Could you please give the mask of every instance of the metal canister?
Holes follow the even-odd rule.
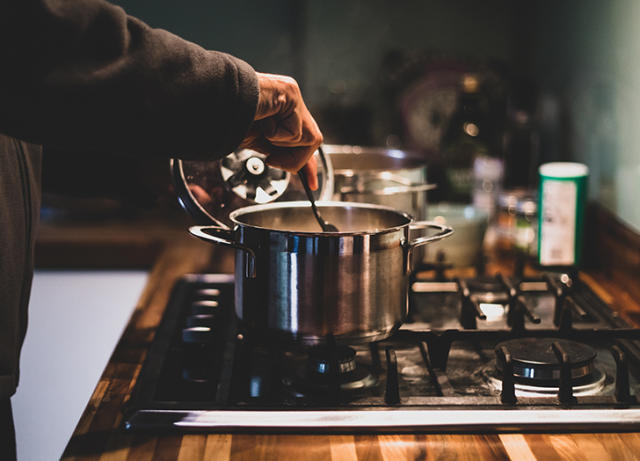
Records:
[[[583,228],[585,207],[587,196],[588,167],[584,164],[567,162],[555,162],[541,165],[538,170],[540,175],[538,217],[539,224],[538,241],[538,261],[541,266],[576,266],[580,264],[583,237]]]

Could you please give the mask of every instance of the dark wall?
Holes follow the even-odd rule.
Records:
[[[261,71],[291,74],[294,70],[294,60],[293,55],[294,43],[292,36],[299,22],[297,1],[293,0],[271,0],[267,1],[247,0],[221,1],[193,0],[186,2],[167,0],[121,0],[113,2],[124,8],[128,13],[141,19],[154,27],[166,29],[206,48],[228,52],[244,59]]]
[[[301,0],[242,0],[233,2],[146,0],[118,0],[128,12],[156,27],[164,28],[208,48],[229,52],[248,61],[259,71],[290,74],[298,80],[308,105],[322,124],[325,135],[332,142],[382,144],[394,130],[389,112],[395,110],[385,83],[389,69],[384,67],[390,56],[413,56],[418,62],[432,59],[452,61],[489,61],[510,62],[517,52],[514,46],[513,31],[518,8],[509,0],[491,0],[480,2],[472,0],[406,0],[393,2],[384,0],[323,1]]]
[[[590,171],[590,196],[606,206],[633,228],[640,232],[640,208],[636,200],[640,192],[640,54],[640,3],[636,0],[565,0],[558,2],[538,2],[533,19],[532,41],[536,45],[530,49],[529,72],[539,87],[539,124],[546,139],[543,152],[548,160],[567,159],[575,160],[588,164]]]

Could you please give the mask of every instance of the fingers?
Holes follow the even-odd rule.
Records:
[[[281,169],[296,174],[300,169],[305,168],[305,172],[309,185],[312,190],[317,190],[318,186],[317,171],[317,160],[313,155],[316,149],[306,147],[294,148],[287,148],[273,145],[264,139],[256,138],[252,138],[241,145],[244,148],[251,149],[267,155],[266,162],[270,166]]]
[[[317,160],[315,156],[312,156],[304,167],[305,174],[307,178],[307,181],[311,190],[317,190],[319,186],[318,182],[317,167]]]
[[[315,151],[315,149],[310,147],[283,147],[271,145],[265,149],[264,144],[258,150],[264,153],[269,152],[265,162],[274,167],[288,171],[292,173],[297,173],[308,162]]]
[[[295,80],[285,76],[257,73],[260,89],[258,106],[253,127],[241,146],[255,149],[267,155],[267,164],[295,173],[308,163],[315,151],[323,141],[322,134],[317,124],[305,105],[299,88]],[[310,185],[313,189],[317,189],[317,164],[314,160],[305,170]]]

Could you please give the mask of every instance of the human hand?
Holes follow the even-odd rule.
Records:
[[[323,141],[322,134],[304,102],[298,85],[295,80],[287,76],[257,73],[259,88],[259,101],[254,121],[247,136],[239,147],[252,149],[267,155],[266,161],[269,165],[294,173],[304,167],[310,187],[314,190],[318,189],[317,170],[317,162],[312,156]]]

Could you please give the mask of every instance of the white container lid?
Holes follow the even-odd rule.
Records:
[[[540,165],[539,170],[540,175],[542,176],[554,178],[571,178],[588,176],[589,172],[589,168],[585,164],[570,162],[552,162]]]

